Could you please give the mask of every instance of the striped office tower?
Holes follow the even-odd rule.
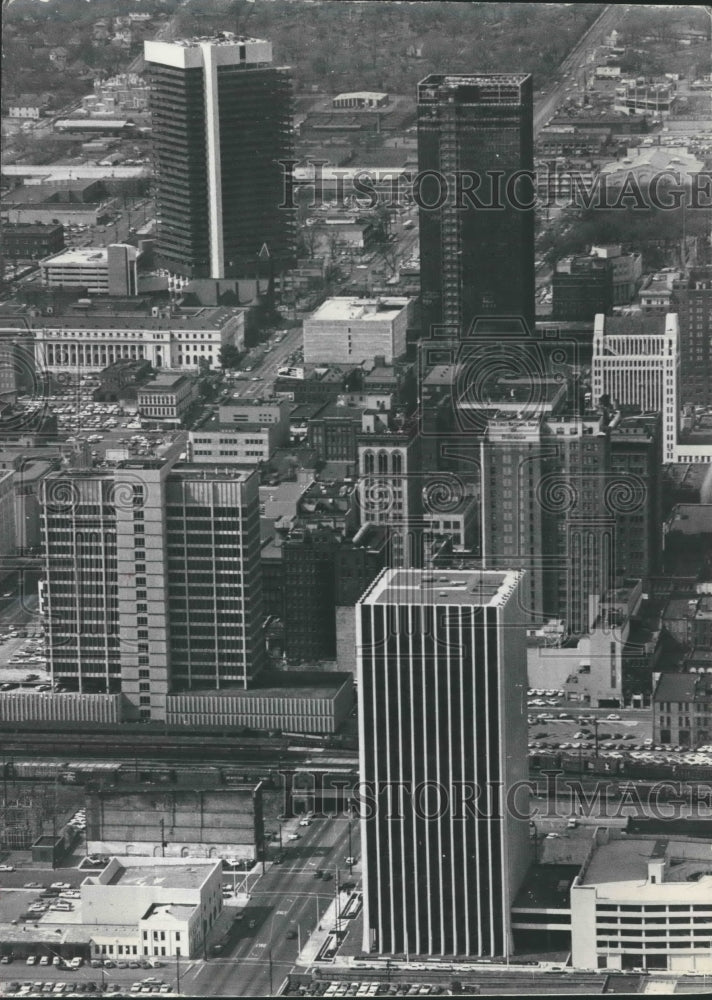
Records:
[[[379,576],[357,605],[357,635],[362,839],[364,860],[364,950],[427,955],[499,956],[511,953],[510,907],[530,860],[527,820],[528,799],[525,787],[516,794],[517,818],[505,794],[527,777],[526,663],[525,634],[519,602],[524,573],[511,571],[447,571],[447,575],[418,570],[387,569]]]

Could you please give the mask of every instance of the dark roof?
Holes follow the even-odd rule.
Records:
[[[697,682],[700,676],[692,673],[661,673],[653,697],[653,701],[694,701]]]

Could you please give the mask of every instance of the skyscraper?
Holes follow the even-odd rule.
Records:
[[[294,247],[294,212],[284,207],[281,159],[291,158],[291,84],[288,70],[271,66],[272,54],[270,42],[222,33],[209,37],[168,42],[146,41],[144,52],[150,75],[150,96],[157,191],[158,233],[157,253],[171,272],[195,278],[255,277],[260,252],[265,245],[276,267],[292,258]]]
[[[507,800],[516,783],[527,778],[526,651],[519,596],[523,573],[447,570],[444,577],[427,571],[386,569],[379,576],[357,605],[357,637],[360,767],[361,789],[371,799],[362,811],[361,827],[364,862],[364,949],[387,953],[500,956],[510,953],[510,906],[530,861],[525,788]]]
[[[173,471],[174,459],[123,462],[105,470],[57,472],[44,480],[42,498],[45,558],[45,612],[48,665],[53,679],[68,691],[89,694],[124,694],[142,719],[164,720],[167,694],[172,690],[244,687],[263,665],[261,588],[259,574],[259,506],[256,474],[185,466]]]
[[[420,216],[421,291],[426,324],[445,326],[453,339],[464,337],[476,317],[520,316],[529,331],[534,331],[534,287],[533,96],[531,75],[518,74],[429,75],[418,84],[418,140]]]

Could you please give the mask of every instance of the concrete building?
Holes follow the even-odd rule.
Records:
[[[251,473],[185,466],[172,470],[183,446],[180,434],[163,458],[120,462],[113,467],[87,472],[70,470],[45,477],[42,490],[46,588],[45,617],[49,669],[55,682],[61,682],[67,691],[88,694],[121,694],[140,718],[165,719],[168,691],[244,686],[263,668],[261,587],[259,577],[259,518],[257,480]],[[96,573],[101,572],[107,587],[97,592]]]
[[[286,399],[243,399],[235,398],[220,406],[199,422],[189,434],[189,456],[191,461],[201,464],[210,462],[225,465],[256,465],[269,460],[277,449],[289,442],[289,415],[293,405]]]
[[[304,349],[304,363],[348,364],[369,361],[380,354],[388,365],[405,353],[407,332],[413,324],[413,302],[405,298],[357,299],[339,297],[326,300],[303,324]]]
[[[94,374],[119,360],[148,360],[153,367],[181,371],[194,371],[199,369],[202,362],[214,369],[219,367],[220,349],[230,344],[240,349],[244,347],[245,311],[239,308],[161,309],[157,306],[124,312],[95,309],[90,304],[60,317],[39,316],[34,327],[36,365],[52,373],[67,372],[76,375]]]
[[[86,849],[88,854],[126,856],[211,858],[256,858],[264,839],[262,811],[262,785],[207,789],[163,787],[159,792],[142,787],[130,788],[126,787],[88,790],[86,806]]]
[[[670,462],[675,461],[679,419],[679,323],[675,313],[661,316],[634,317],[630,316],[612,317],[596,316],[594,327],[592,375],[592,388],[595,402],[605,395],[620,406],[636,406],[642,413],[657,412],[662,415],[662,439],[663,461]]]
[[[590,599],[590,621],[587,635],[580,640],[575,651],[568,649],[561,656],[567,655],[576,665],[567,678],[564,687],[568,699],[596,707],[623,707],[623,669],[625,645],[630,634],[632,618],[639,610],[642,599],[642,580],[624,580],[621,586],[599,597],[592,595]]]
[[[169,725],[205,726],[208,731],[218,726],[228,727],[243,726],[260,730],[326,734],[336,733],[354,708],[353,676],[349,673],[304,670],[271,675],[265,674],[245,690],[204,688],[169,695],[166,700],[166,720]]]
[[[86,877],[80,886],[81,898],[80,903],[81,923],[93,926],[91,932],[91,957],[112,961],[151,957],[170,958],[201,958],[208,934],[222,911],[222,866],[218,860],[132,857],[130,861],[113,857],[101,874]]]
[[[157,185],[158,231],[157,253],[170,271],[194,278],[254,277],[259,259],[282,270],[294,258],[294,211],[285,205],[281,161],[293,159],[291,120],[291,81],[287,69],[272,67],[272,45],[266,41],[220,32],[211,37],[144,42],[144,57],[148,66]]]
[[[708,670],[701,669],[677,673],[661,673],[657,681],[653,695],[653,738],[662,743],[692,747],[704,746],[712,742],[712,665]],[[708,599],[704,623],[709,629],[712,624],[712,603]]]
[[[708,973],[712,971],[712,883],[709,842],[668,835],[634,836],[611,829],[598,828],[595,833],[589,857],[571,887],[571,957],[573,968],[595,970],[627,970],[642,968],[652,973],[656,971]]]
[[[197,397],[195,381],[186,374],[172,374],[165,372],[157,375],[152,380],[141,385],[137,392],[137,405],[139,414],[145,418],[174,423],[178,423],[182,417],[190,408]]]
[[[112,244],[107,247],[92,247],[74,248],[42,261],[40,266],[42,284],[51,288],[83,288],[91,295],[136,296],[138,287],[137,264],[139,253],[132,245]]]
[[[627,80],[616,87],[613,107],[614,111],[620,111],[626,114],[649,114],[659,118],[667,117],[671,112],[675,99],[675,87],[670,83],[648,83],[642,78],[637,80]]]
[[[507,956],[512,952],[510,908],[529,865],[531,852],[526,818],[517,819],[498,796],[527,776],[525,695],[527,686],[525,639],[519,596],[522,573],[446,570],[446,574],[392,569],[383,571],[357,604],[357,629],[360,769],[361,788],[369,788],[377,807],[360,821],[364,865],[364,951],[416,955]],[[500,804],[485,817],[461,806],[464,787],[491,788]],[[396,786],[399,798],[388,800]]]

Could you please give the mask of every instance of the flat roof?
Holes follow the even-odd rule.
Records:
[[[106,266],[108,262],[108,247],[100,247],[73,248],[61,252],[40,262],[42,267],[63,267],[89,265],[94,266]],[[139,254],[135,247],[124,244],[112,244],[126,247],[129,251],[129,256],[134,260]]]
[[[196,909],[197,904],[195,905],[176,903],[158,903],[151,905],[142,918],[142,921],[158,920],[162,920],[167,917],[171,917],[178,921],[188,921]]]
[[[186,374],[175,374],[161,373],[156,375],[153,379],[142,386],[140,391],[157,391],[171,388],[177,385],[186,379]]]
[[[406,297],[380,298],[361,299],[349,297],[334,297],[326,300],[305,322],[317,321],[321,322],[350,320],[371,322],[376,321],[381,322],[395,319],[411,300]]]
[[[233,307],[202,307],[185,311],[171,315],[153,316],[149,313],[137,311],[125,312],[92,312],[91,307],[80,313],[67,313],[58,317],[38,316],[34,328],[51,331],[58,330],[92,329],[138,330],[142,329],[177,330],[221,330],[230,319],[245,312],[242,308]]]
[[[199,888],[204,882],[207,876],[217,862],[213,861],[207,863],[201,859],[194,859],[190,864],[172,865],[151,864],[145,865],[132,865],[128,863],[120,862],[119,867],[110,880],[108,885],[159,886],[178,889],[191,888]]]
[[[263,698],[294,698],[331,699],[348,682],[354,677],[350,672],[339,672],[335,671],[321,672],[300,669],[300,672],[290,672],[283,677],[273,675],[255,679],[249,689],[239,687],[215,689],[193,689],[185,691],[175,691],[167,696],[170,706],[170,699],[185,696],[220,698],[235,698],[246,699],[250,701]]]
[[[707,840],[675,840],[667,837],[651,838],[625,836],[620,839],[613,839],[595,849],[581,880],[581,884],[605,886],[603,896],[627,898],[631,893],[640,894],[641,902],[647,897],[668,898],[672,901],[705,900],[712,898],[712,844]],[[661,883],[648,883],[648,862],[656,860],[665,862]]]
[[[361,601],[369,605],[379,604],[477,606],[503,607],[516,589],[523,575],[517,571],[457,570],[436,571],[387,569],[383,571]]]
[[[570,911],[570,888],[573,881],[580,871],[580,865],[554,864],[534,864],[529,870],[513,904],[513,909],[558,909]]]

